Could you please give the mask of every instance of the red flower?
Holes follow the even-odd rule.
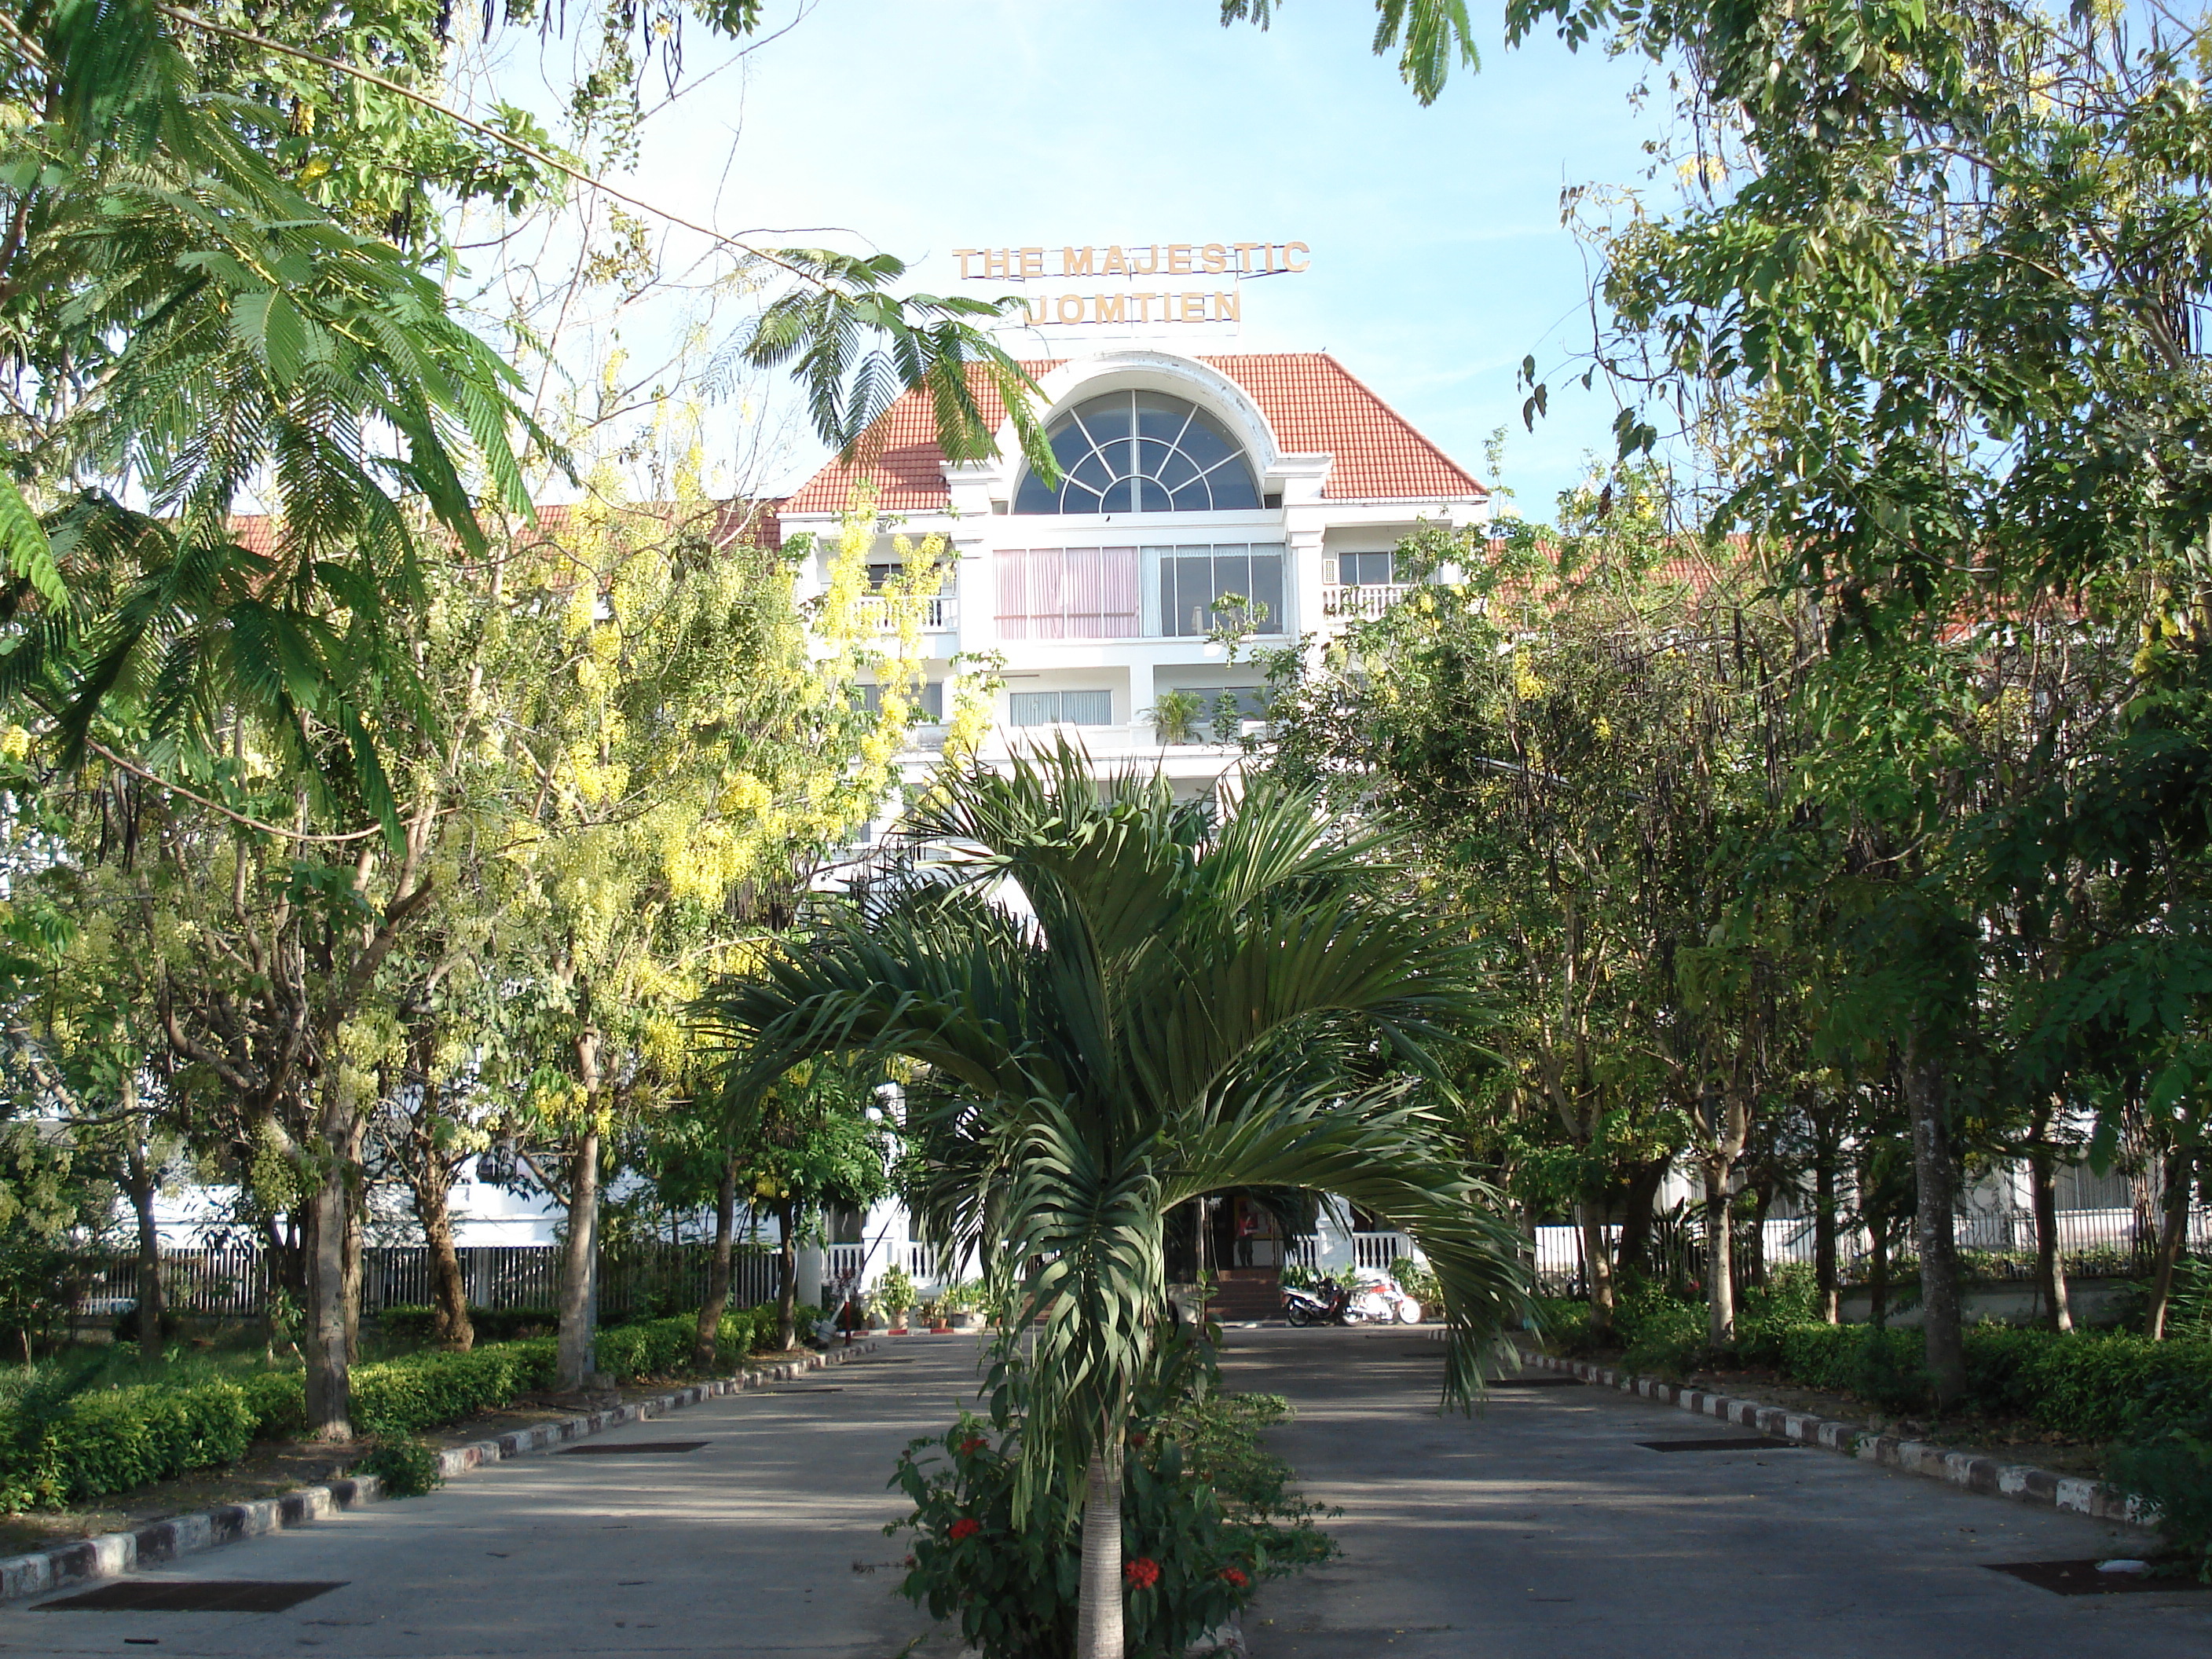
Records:
[[[1148,1436],[1142,1431],[1132,1431],[1127,1437],[1128,1443],[1133,1446],[1141,1448],[1147,1444]]]
[[[1147,1589],[1153,1587],[1158,1581],[1160,1571],[1158,1563],[1149,1558],[1139,1558],[1126,1564],[1124,1570],[1125,1582],[1136,1588]]]
[[[972,1516],[963,1516],[953,1522],[948,1530],[948,1537],[954,1541],[958,1541],[981,1531],[981,1522]]]
[[[1246,1574],[1235,1567],[1224,1569],[1220,1577],[1233,1587],[1240,1589],[1247,1587],[1249,1582]]]
[[[961,1442],[957,1449],[962,1455],[970,1454],[987,1445],[987,1442],[982,1437],[972,1437]]]

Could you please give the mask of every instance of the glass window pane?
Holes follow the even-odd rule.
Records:
[[[1252,597],[1259,607],[1264,607],[1264,614],[1255,610],[1258,631],[1269,634],[1283,633],[1285,625],[1283,558],[1279,552],[1264,553],[1255,551],[1250,560]]]
[[[928,721],[936,723],[944,721],[945,687],[943,681],[933,681],[924,684],[918,702],[921,714]]]
[[[1212,488],[1213,510],[1218,511],[1244,511],[1258,509],[1261,502],[1250,471],[1240,457],[1219,467],[1207,477]]]
[[[1115,393],[1094,399],[1078,406],[1074,413],[1095,440],[1102,442],[1111,438],[1126,438],[1130,434],[1131,400],[1128,393]]]
[[[1195,412],[1194,407],[1183,400],[1157,392],[1139,392],[1134,398],[1139,434],[1172,442],[1179,437]]]
[[[1133,510],[1132,503],[1132,482],[1125,477],[1115,482],[1106,489],[1096,510],[1105,513],[1123,513]]]
[[[1052,724],[1060,718],[1061,694],[1056,691],[1017,692],[1009,694],[1009,723],[1015,726],[1031,726]]]
[[[1218,427],[1203,414],[1194,412],[1188,427],[1181,438],[1179,447],[1194,459],[1201,468],[1210,467],[1240,453]]]
[[[1155,478],[1169,490],[1179,490],[1196,478],[1196,469],[1188,458],[1179,453],[1167,452],[1163,459],[1149,476]]]
[[[1035,473],[1025,471],[1019,486],[1012,510],[1018,514],[1048,514],[1060,510],[1059,491],[1045,484]]]
[[[1111,695],[1109,690],[1068,690],[1060,694],[1060,718],[1064,723],[1083,726],[1104,726],[1111,723]]]

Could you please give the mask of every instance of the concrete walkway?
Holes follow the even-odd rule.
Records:
[[[886,1486],[897,1450],[912,1437],[945,1428],[975,1389],[975,1340],[939,1337],[884,1341],[878,1353],[779,1386],[715,1400],[579,1443],[596,1449],[637,1442],[706,1440],[703,1449],[675,1455],[536,1455],[465,1476],[423,1498],[379,1504],[328,1522],[204,1553],[117,1581],[344,1580],[343,1586],[279,1613],[41,1611],[37,1602],[0,1610],[0,1654],[331,1655],[430,1659],[464,1656],[807,1656],[809,1659],[890,1659],[931,1624],[895,1592],[907,1544],[880,1531],[910,1507]]]
[[[1421,1333],[1354,1330],[1238,1330],[1229,1334],[1231,1386],[1287,1395],[1300,1415],[1275,1437],[1310,1498],[1340,1506],[1340,1560],[1265,1590],[1246,1627],[1254,1659],[2094,1659],[2094,1656],[2212,1654],[2212,1591],[2064,1597],[1987,1569],[1984,1564],[2139,1553],[2144,1535],[2087,1519],[1972,1494],[1812,1449],[1656,1453],[1637,1443],[1751,1433],[1613,1391],[1576,1385],[1498,1391],[1476,1419],[1435,1414],[1441,1351]]]

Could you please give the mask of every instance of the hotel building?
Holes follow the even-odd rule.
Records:
[[[1486,521],[1488,492],[1328,354],[1194,356],[1136,347],[1024,364],[1042,390],[1042,418],[1064,477],[1055,488],[1028,469],[1001,408],[986,409],[1000,427],[998,453],[988,461],[950,463],[939,446],[928,403],[910,392],[881,417],[860,467],[831,462],[780,506],[781,539],[814,536],[813,580],[825,580],[843,514],[866,485],[883,520],[878,569],[896,569],[891,536],[944,535],[953,561],[940,595],[927,604],[926,710],[940,722],[951,706],[945,683],[979,660],[998,662],[994,721],[981,750],[986,761],[1062,732],[1079,741],[1102,768],[1158,764],[1182,793],[1202,793],[1233,762],[1237,714],[1251,714],[1262,677],[1252,653],[1304,638],[1318,643],[1356,615],[1371,615],[1402,593],[1392,550],[1423,523],[1460,528]],[[1212,638],[1225,618],[1214,601],[1233,594],[1249,602],[1250,639],[1235,654]],[[905,767],[917,779],[933,763],[945,732],[940,723],[919,726]]]

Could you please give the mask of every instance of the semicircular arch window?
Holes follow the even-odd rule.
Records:
[[[1256,510],[1262,504],[1253,471],[1243,450],[1216,419],[1185,400],[1152,391],[1112,392],[1079,404],[1051,426],[1047,434],[1064,476],[1057,489],[1025,470],[1012,510],[1018,514],[1112,514]]]

